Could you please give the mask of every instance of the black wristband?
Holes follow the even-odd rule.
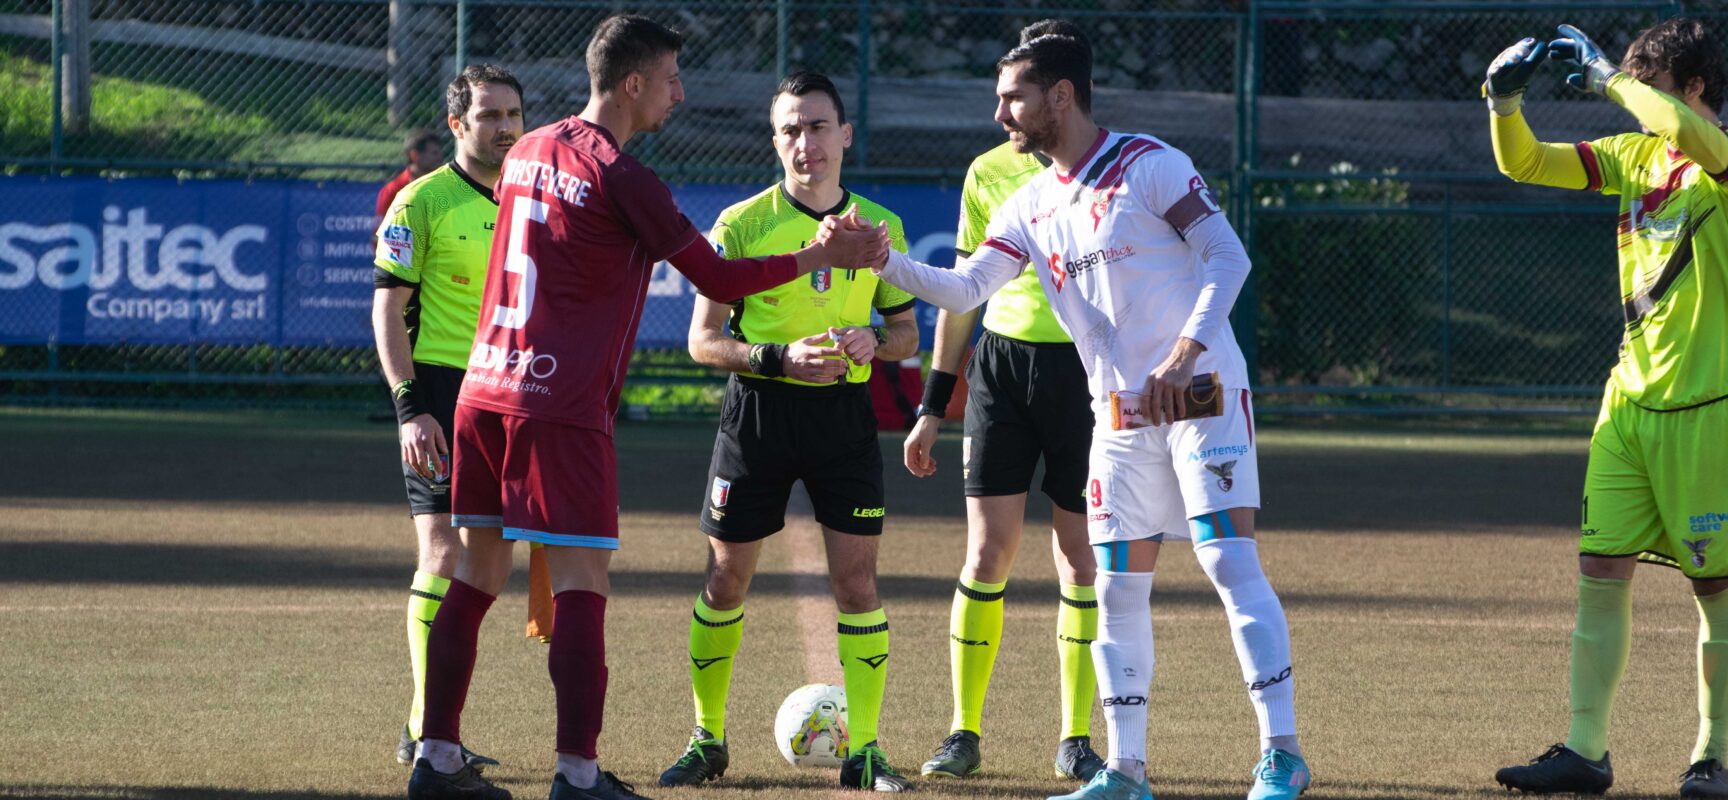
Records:
[[[760,362],[757,366],[759,375],[770,378],[784,377],[785,373],[784,359],[786,346],[779,344],[764,344],[759,346],[761,350]]]
[[[417,392],[415,381],[410,378],[397,383],[391,390],[392,400],[399,424],[404,424],[415,417],[424,414],[430,414],[431,410]]]
[[[944,418],[946,409],[950,403],[958,381],[958,375],[931,368],[926,378],[921,405],[921,414]]]

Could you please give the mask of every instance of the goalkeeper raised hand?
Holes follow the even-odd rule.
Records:
[[[1501,116],[1509,116],[1519,109],[1525,89],[1531,77],[1542,62],[1551,47],[1550,43],[1527,37],[1504,50],[1489,66],[1483,92],[1492,111]]]
[[[1569,24],[1563,24],[1556,28],[1561,37],[1549,43],[1549,55],[1551,59],[1570,62],[1577,71],[1569,75],[1566,81],[1573,88],[1604,96],[1608,82],[1613,76],[1620,73],[1618,66],[1606,57],[1601,50],[1589,37],[1576,27]]]

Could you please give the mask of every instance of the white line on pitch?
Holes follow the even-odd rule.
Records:
[[[814,519],[811,503],[801,483],[792,494],[787,513],[787,527],[783,534],[791,550],[791,567],[807,683],[843,684],[843,676],[835,655],[837,646],[834,607],[832,602],[820,525]]]

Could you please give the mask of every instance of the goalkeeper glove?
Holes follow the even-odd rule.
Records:
[[[1606,87],[1610,79],[1620,72],[1619,68],[1605,56],[1599,47],[1585,34],[1574,26],[1567,24],[1556,28],[1562,37],[1551,42],[1549,50],[1550,58],[1570,62],[1577,71],[1567,76],[1566,83],[1576,89],[1600,95],[1606,95]]]
[[[1509,116],[1517,111],[1521,104],[1523,94],[1530,79],[1548,51],[1550,46],[1548,42],[1525,38],[1506,49],[1490,64],[1482,91],[1491,111],[1500,116]]]

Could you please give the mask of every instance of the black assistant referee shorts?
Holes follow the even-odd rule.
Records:
[[[1045,460],[1045,475],[1041,489],[1059,509],[1083,514],[1093,418],[1087,377],[1075,346],[1070,343],[1030,343],[984,331],[967,366],[968,395],[964,421],[963,478],[965,495],[973,498],[1028,493],[1040,456]]]
[[[415,374],[415,388],[431,410],[431,415],[441,428],[448,446],[454,447],[454,419],[457,400],[466,370],[444,366],[415,362],[413,366]],[[446,463],[440,470],[445,480],[437,481],[423,477],[404,462],[402,468],[411,515],[446,514],[451,512],[449,467]]]
[[[793,482],[802,481],[811,499],[816,520],[825,527],[848,534],[880,535],[884,516],[883,461],[878,443],[877,424],[866,383],[856,383],[826,387],[813,387],[735,375],[729,380],[700,517],[701,530],[720,541],[742,543],[762,539],[781,530]]]

